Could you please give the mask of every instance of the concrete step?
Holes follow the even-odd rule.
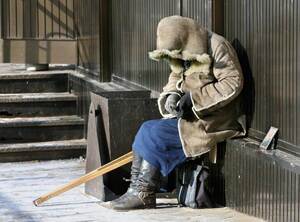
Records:
[[[16,143],[35,142],[52,141],[59,140],[82,139],[84,135],[84,120],[77,116],[56,116],[54,117],[33,117],[11,118],[0,118],[0,143]]]
[[[76,114],[77,96],[69,93],[26,93],[22,94],[18,93],[16,94],[0,94],[0,117],[19,117],[44,116],[67,115],[72,115]]]
[[[0,77],[0,93],[28,93],[49,92],[64,92],[68,91],[68,73],[49,73],[41,72],[39,73],[23,73],[1,74]]]
[[[86,149],[86,139],[79,139],[77,140],[70,140],[54,141],[44,142],[26,143],[4,144],[0,144],[0,162],[12,162],[19,161],[40,160],[61,159],[68,158],[72,158],[81,156],[85,155]]]

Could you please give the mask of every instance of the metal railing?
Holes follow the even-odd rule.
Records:
[[[2,14],[1,12],[2,26],[2,39],[36,39],[40,40],[57,39],[75,39],[74,10],[74,0],[1,0]]]

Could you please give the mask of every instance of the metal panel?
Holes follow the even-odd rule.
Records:
[[[74,24],[74,17],[73,0],[2,0],[3,8],[2,25],[3,23],[3,39],[37,39],[41,40],[50,39],[75,39]]]
[[[124,88],[123,91],[119,91],[119,98],[116,97],[116,91],[106,92],[105,96],[98,94],[90,93],[91,103],[88,121],[88,141],[87,156],[86,173],[87,173],[110,161],[119,157],[131,151],[132,142],[140,125],[146,120],[160,117],[156,101],[150,98],[150,93],[145,97],[145,91],[136,92],[133,98],[125,95],[132,89]],[[108,173],[104,177],[100,177],[87,183],[84,190],[89,194],[98,198],[105,201],[117,198],[115,194],[119,195],[126,192],[128,185],[123,178],[129,178],[129,167],[122,167],[112,172]],[[107,83],[107,87],[111,88],[111,83]],[[120,112],[120,110],[126,110],[126,112]]]
[[[78,35],[78,45],[79,61],[79,65],[88,70],[93,74],[97,75],[100,81],[110,81],[109,68],[109,52],[108,23],[108,18],[110,15],[108,11],[108,0],[89,0],[85,1],[75,0],[76,16],[76,23]]]
[[[148,57],[148,51],[155,49],[156,37],[156,27],[159,21],[163,17],[182,13],[186,16],[194,17],[207,28],[212,29],[214,22],[212,15],[212,11],[217,8],[215,2],[222,2],[218,0],[185,1],[177,0],[114,0],[110,1],[106,0],[91,0],[83,1],[75,0],[76,16],[76,22],[79,39],[78,43],[79,53],[79,65],[98,76],[100,81],[109,81],[112,74],[127,80],[156,91],[160,91],[167,80],[169,70],[166,64],[153,62]]]
[[[182,15],[188,17],[190,17],[196,20],[203,26],[211,30],[212,28],[213,21],[212,18],[212,7],[213,1],[211,0],[182,0]]]
[[[156,37],[156,27],[160,19],[164,17],[176,14],[191,17],[197,20],[205,27],[211,30],[214,29],[214,24],[218,21],[216,27],[219,33],[222,33],[223,20],[220,15],[214,19],[212,12],[215,10],[220,10],[220,4],[223,1],[215,0],[152,0],[111,0],[111,22],[110,26],[112,27],[111,34],[111,72],[115,75],[153,90],[159,92],[166,83],[169,72],[169,68],[163,63],[157,63],[148,59],[148,52],[155,49]]]
[[[0,0],[0,15],[1,13],[0,20],[0,40],[2,38],[3,34],[3,17],[2,19],[3,15],[2,17],[3,13],[3,0]]]
[[[253,79],[255,87],[255,98],[253,102],[255,105],[255,111],[251,126],[255,131],[265,132],[272,125],[280,129],[280,137],[285,145],[292,144],[298,148],[292,147],[293,151],[299,154],[300,142],[299,132],[300,120],[300,89],[299,91],[300,80],[299,76],[300,66],[299,58],[300,54],[300,0],[295,0],[291,1],[271,0],[262,1],[258,0],[225,0],[225,35],[229,40],[234,42],[234,46],[240,56],[244,50],[244,58],[242,64],[246,75],[246,80]],[[246,87],[249,87],[250,81],[246,82]],[[248,103],[252,100],[247,100]]]
[[[120,77],[144,86],[153,90],[160,91],[163,85],[166,83],[169,71],[167,66],[165,64],[152,61],[148,58],[148,52],[156,48],[156,27],[160,19],[164,17],[176,14],[180,14],[180,0],[150,0],[112,0],[111,3],[111,29],[111,73]]]
[[[300,185],[300,162],[298,158],[281,151],[259,151],[257,142],[249,140],[232,140],[227,143],[224,165],[225,186],[226,206],[230,207],[242,212],[258,217],[263,218],[268,221],[279,222],[285,222],[300,221],[300,195],[299,191]]]

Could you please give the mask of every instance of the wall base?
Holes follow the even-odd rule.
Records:
[[[249,139],[238,139],[227,141],[224,163],[226,206],[233,208],[244,213],[265,219],[269,221],[288,222],[293,222],[300,221],[300,158],[294,156],[279,150],[275,150],[265,151],[259,150],[259,143]]]

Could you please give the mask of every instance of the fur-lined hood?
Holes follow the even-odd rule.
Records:
[[[189,18],[178,16],[171,16],[162,19],[159,23],[157,29],[157,49],[149,53],[150,58],[157,61],[161,59],[167,58],[187,60],[192,61],[197,61],[201,63],[210,63],[210,58],[207,53],[208,49],[208,31],[203,28],[195,21]]]

